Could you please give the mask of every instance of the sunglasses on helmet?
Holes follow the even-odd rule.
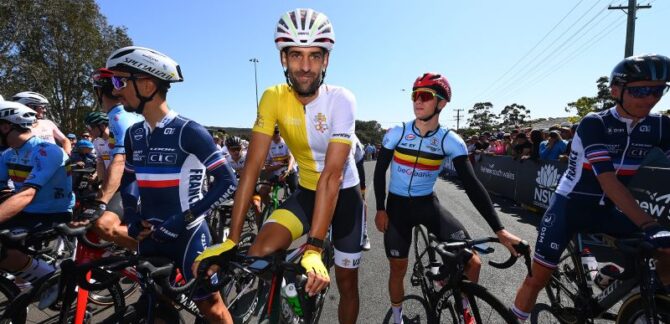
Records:
[[[644,98],[652,95],[657,98],[662,97],[668,90],[670,86],[666,84],[667,85],[651,86],[644,86],[624,87],[632,97],[637,98]]]
[[[432,91],[426,90],[416,90],[411,92],[411,98],[412,102],[414,102],[418,99],[419,99],[423,102],[429,101],[435,98],[436,97],[440,99],[444,100],[445,98]]]

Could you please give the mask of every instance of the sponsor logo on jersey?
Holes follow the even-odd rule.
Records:
[[[651,132],[651,126],[649,125],[642,125],[639,127],[639,131],[642,132]]]
[[[413,134],[407,134],[405,137],[406,140],[412,140],[416,138],[417,137]]]
[[[400,166],[398,166],[397,170],[399,173],[406,174],[410,176],[422,178],[431,176],[431,172],[425,171],[417,171],[412,168],[407,168]]]
[[[177,160],[177,154],[175,153],[150,152],[148,156],[148,160],[150,163],[157,164],[176,164]]]
[[[135,130],[133,134],[133,138],[136,140],[141,140],[143,138],[144,134],[144,129],[140,128],[139,128]]]
[[[203,173],[203,169],[189,169],[189,181],[188,198],[189,204],[193,204],[199,200],[202,186]]]
[[[577,165],[578,153],[573,150],[573,151],[570,152],[570,156],[569,158],[567,171],[565,174],[567,179],[574,182],[577,171]]]
[[[556,216],[554,213],[547,213],[547,215],[546,213],[542,219],[543,225],[544,226],[549,227],[553,226]]]
[[[165,128],[164,130],[164,134],[166,135],[170,135],[174,134],[175,128]]]
[[[438,143],[438,139],[436,138],[432,138],[430,142],[431,145],[437,145]]]

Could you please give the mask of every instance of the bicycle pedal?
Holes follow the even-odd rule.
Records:
[[[411,285],[416,287],[421,285],[421,281],[422,281],[420,277],[418,277],[413,274],[412,275],[410,279]]]

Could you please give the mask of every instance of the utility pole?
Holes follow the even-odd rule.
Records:
[[[608,6],[608,10],[615,10],[620,9],[626,13],[627,13],[627,30],[626,34],[625,55],[624,57],[628,57],[633,55],[634,51],[635,25],[636,15],[637,9],[646,9],[651,8],[650,4],[638,6],[636,0],[628,0],[628,6]]]
[[[455,109],[457,115],[455,116],[456,122],[456,130],[458,131],[459,129],[461,117],[460,112],[464,110],[462,109]]]
[[[259,60],[255,58],[250,59],[248,60],[253,63],[254,67],[254,71],[255,89],[256,101],[257,111],[259,107],[258,92],[257,73],[257,63],[259,63]]]

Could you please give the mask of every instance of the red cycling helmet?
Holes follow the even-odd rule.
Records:
[[[436,91],[436,93],[446,99],[447,102],[449,102],[452,94],[450,85],[446,77],[436,73],[425,73],[416,79],[413,86],[413,90],[420,88],[428,88]]]

